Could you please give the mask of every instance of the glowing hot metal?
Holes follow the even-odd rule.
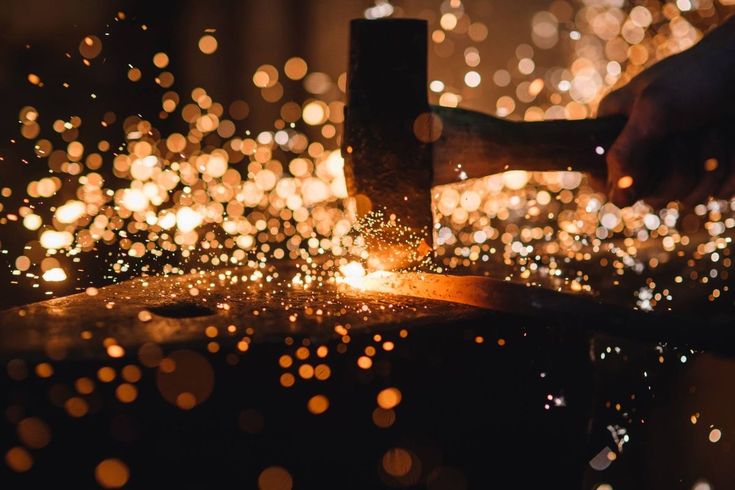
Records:
[[[364,292],[380,293],[456,303],[504,312],[535,314],[561,313],[569,317],[580,317],[610,313],[622,319],[640,313],[601,303],[587,295],[571,294],[480,276],[461,276],[419,272],[402,272],[380,271],[365,273],[364,269],[356,267],[351,263],[341,269],[344,275],[337,281]]]

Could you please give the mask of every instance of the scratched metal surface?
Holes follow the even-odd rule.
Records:
[[[280,340],[289,335],[308,336],[325,339],[337,335],[334,330],[337,325],[346,326],[351,332],[408,324],[417,325],[478,315],[482,311],[472,307],[422,299],[373,293],[362,293],[332,285],[314,286],[308,289],[289,287],[291,269],[287,266],[275,271],[278,276],[270,281],[238,281],[233,284],[230,276],[220,276],[217,272],[184,276],[141,278],[102,288],[93,296],[83,293],[13,308],[0,312],[0,356],[35,353],[60,357],[96,357],[104,355],[103,339],[112,337],[120,345],[127,348],[149,342],[168,344],[205,342],[204,329],[211,324],[223,332],[232,324],[236,330],[226,336],[234,344],[246,335],[254,341]],[[200,292],[197,296],[190,295],[189,286],[196,283]],[[235,270],[234,274],[251,274],[252,270]],[[150,312],[142,319],[138,316],[142,312]]]

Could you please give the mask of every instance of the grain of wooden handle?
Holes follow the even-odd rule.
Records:
[[[434,106],[431,111],[440,118],[442,125],[441,137],[433,145],[434,177],[434,186],[458,181],[458,164],[470,179],[510,170],[547,171],[573,170],[605,176],[606,171],[605,152],[621,132],[627,120],[622,115],[593,119],[532,122],[514,122],[467,110]]]

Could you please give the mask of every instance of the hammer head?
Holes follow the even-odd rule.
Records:
[[[381,260],[394,263],[382,264],[382,268],[397,268],[431,251],[433,219],[431,205],[432,165],[432,145],[416,136],[415,125],[421,126],[430,112],[427,94],[427,25],[425,21],[412,19],[392,19],[370,20],[358,19],[351,22],[347,99],[343,151],[348,188],[356,200],[359,216],[371,211],[381,211],[385,217],[397,221],[396,234],[382,233],[380,248],[391,248],[391,254],[382,254]],[[411,249],[400,250],[400,245],[407,243],[406,230],[413,236]],[[415,246],[423,240],[423,246]]]

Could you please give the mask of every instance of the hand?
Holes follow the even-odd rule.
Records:
[[[629,118],[627,124],[607,153],[607,191],[612,202],[620,206],[630,205],[640,198],[654,206],[659,207],[673,200],[682,200],[686,204],[702,203],[710,196],[730,198],[735,192],[735,125],[724,123],[735,116],[735,18],[731,18],[689,50],[665,59],[640,74],[623,87],[607,95],[600,104],[599,115],[623,114]]]

